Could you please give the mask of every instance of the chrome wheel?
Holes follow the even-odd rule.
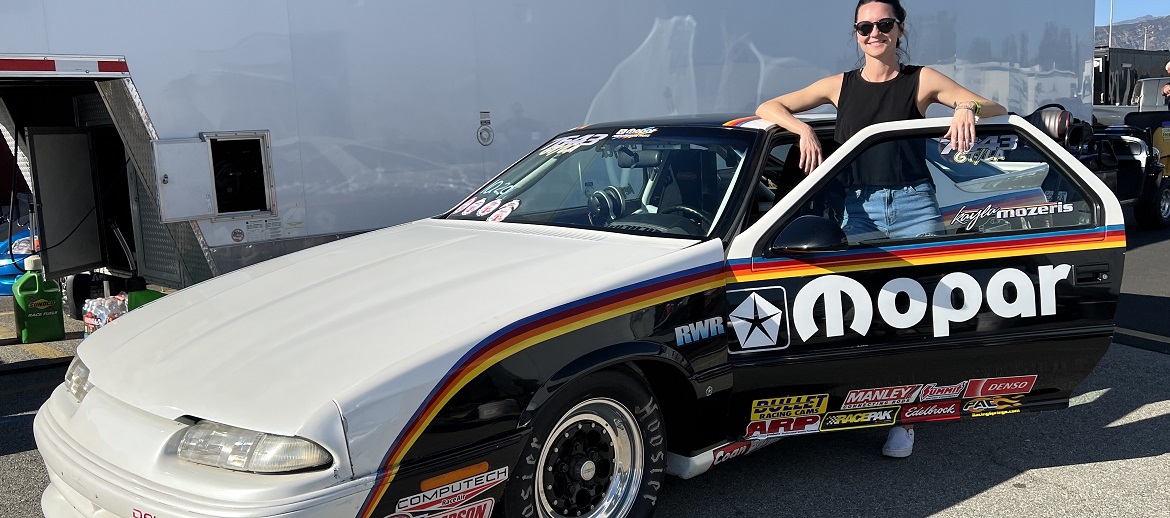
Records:
[[[1162,189],[1159,204],[1159,210],[1161,218],[1165,221],[1170,219],[1170,189]]]
[[[644,446],[639,425],[629,410],[617,401],[605,397],[585,401],[573,407],[558,421],[541,451],[536,477],[537,499],[540,515],[546,517],[580,517],[625,516],[635,504],[642,477]]]

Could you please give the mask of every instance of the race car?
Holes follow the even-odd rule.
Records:
[[[667,473],[687,478],[789,436],[931,421],[975,419],[1063,407],[1109,347],[1122,276],[1125,237],[1121,207],[1111,191],[1066,149],[1080,144],[1059,122],[1038,126],[1015,114],[981,121],[976,146],[963,152],[944,139],[949,117],[877,124],[835,147],[832,116],[806,117],[832,154],[807,176],[797,166],[796,136],[754,116],[679,117],[588,125],[556,136],[440,216],[371,232],[267,261],[173,293],[100,329],[81,344],[65,378],[35,417],[34,434],[51,479],[41,501],[46,517],[345,516],[387,518],[642,516],[652,515]],[[841,227],[848,172],[874,164],[871,151],[893,141],[921,160],[945,217],[945,232],[909,238],[846,234]]]

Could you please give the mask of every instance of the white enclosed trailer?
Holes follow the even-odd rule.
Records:
[[[553,2],[446,0],[426,2],[355,0],[324,2],[285,0],[162,2],[143,0],[7,0],[0,5],[0,127],[35,195],[41,245],[49,274],[59,276],[102,267],[126,275],[131,264],[117,244],[111,223],[126,234],[140,273],[155,284],[180,287],[275,256],[353,234],[439,213],[560,130],[595,121],[672,114],[750,111],[763,100],[856,66],[861,60],[851,28],[854,2],[744,1]],[[1021,114],[1057,101],[1085,120],[1090,116],[1093,0],[991,1],[968,4],[907,0],[910,62],[932,66]]]

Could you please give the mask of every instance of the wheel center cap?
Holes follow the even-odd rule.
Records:
[[[596,464],[592,461],[584,461],[580,466],[578,473],[581,479],[585,481],[590,481],[595,476],[596,472]]]

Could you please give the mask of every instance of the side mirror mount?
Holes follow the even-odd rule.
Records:
[[[773,242],[769,250],[769,256],[775,256],[785,254],[804,254],[847,250],[849,246],[848,238],[838,224],[824,217],[809,215],[804,215],[794,220],[781,230]]]

